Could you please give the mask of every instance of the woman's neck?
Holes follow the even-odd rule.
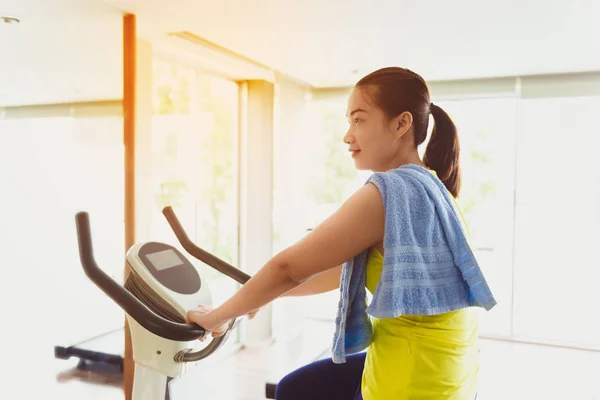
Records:
[[[381,172],[390,170],[398,168],[404,165],[413,164],[424,168],[428,168],[421,159],[417,151],[414,151],[404,155],[403,156],[399,155],[391,162],[390,162],[388,166],[380,169]]]

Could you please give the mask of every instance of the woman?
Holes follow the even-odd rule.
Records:
[[[478,368],[477,331],[477,307],[492,309],[495,301],[465,239],[463,219],[454,200],[460,192],[459,143],[455,126],[448,115],[439,107],[431,103],[426,83],[418,74],[403,68],[384,68],[368,75],[358,82],[348,100],[347,116],[351,125],[344,139],[358,169],[374,171],[372,177],[331,216],[300,241],[276,255],[226,303],[211,311],[201,307],[188,313],[188,319],[213,332],[213,337],[222,334],[229,320],[252,312],[279,297],[322,293],[339,287],[341,295],[333,347],[333,359],[318,361],[289,374],[278,384],[276,398],[281,400],[304,399],[432,399],[472,400],[476,397]],[[422,161],[416,148],[426,140],[430,113],[434,121],[433,131]],[[368,308],[365,299],[365,286],[374,296]]]

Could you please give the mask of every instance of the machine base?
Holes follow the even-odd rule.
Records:
[[[73,357],[80,359],[77,368],[83,370],[122,375],[123,374],[124,330],[118,329],[101,335],[89,340],[70,346],[54,346],[54,352],[55,358],[60,359],[67,360]]]
[[[170,400],[170,393],[169,384],[174,378],[165,375],[153,369],[143,366],[139,364],[135,364],[134,378],[132,396],[132,400]]]

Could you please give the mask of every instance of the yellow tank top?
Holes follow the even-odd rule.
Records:
[[[477,391],[478,361],[478,349],[476,344],[478,327],[478,309],[468,308],[437,315],[427,316],[404,315],[396,318],[373,319],[374,334],[372,343],[367,351],[361,389],[364,400],[474,400]],[[367,289],[373,294],[379,281],[383,265],[383,256],[377,249],[371,249],[367,263],[366,280]]]

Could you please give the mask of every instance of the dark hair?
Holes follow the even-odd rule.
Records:
[[[357,82],[356,87],[366,87],[373,89],[369,92],[376,106],[383,110],[388,118],[393,118],[404,112],[411,112],[413,119],[414,139],[416,148],[426,140],[429,121],[429,113],[433,116],[434,124],[432,134],[426,149],[423,161],[427,167],[435,171],[450,193],[455,197],[459,196],[461,184],[461,174],[459,162],[460,148],[456,127],[451,119],[443,109],[431,103],[427,84],[421,76],[407,69],[396,67],[389,67],[374,71]]]

